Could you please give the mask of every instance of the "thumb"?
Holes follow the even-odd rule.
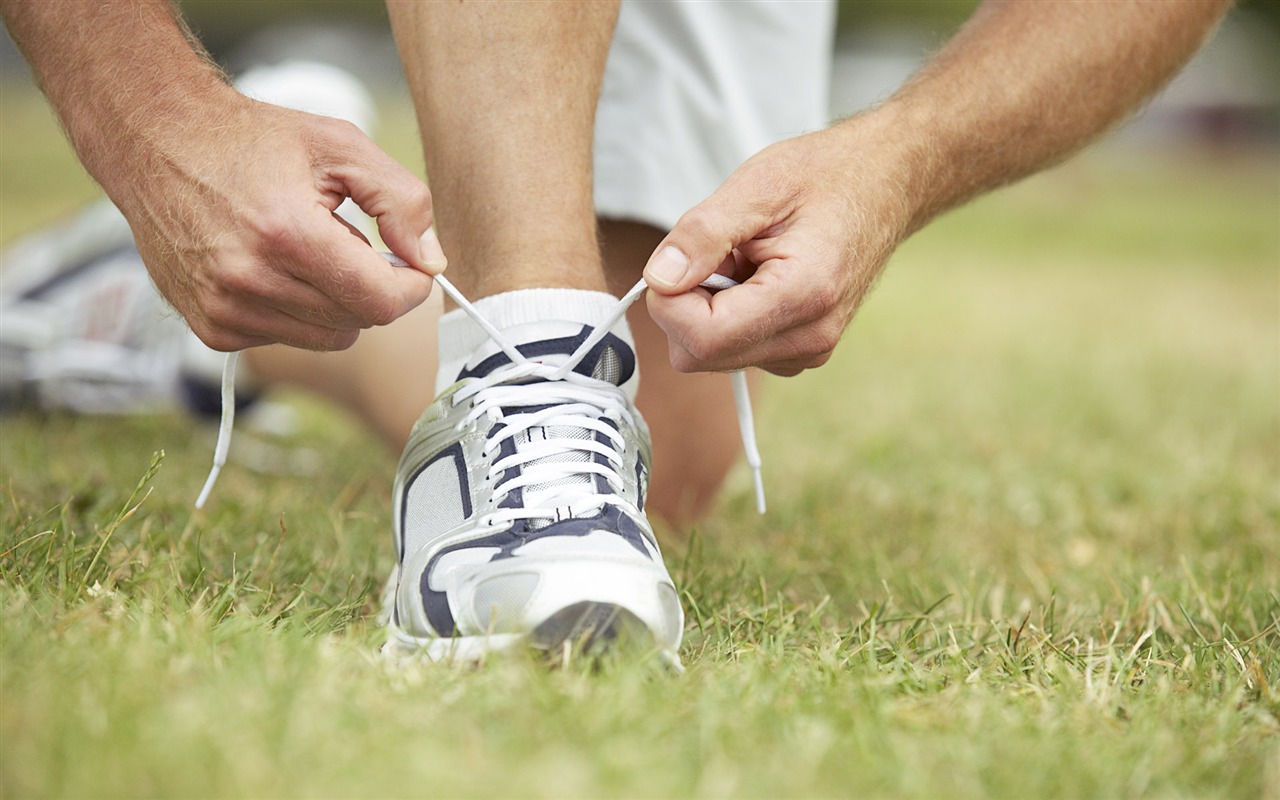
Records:
[[[707,199],[684,214],[651,256],[644,270],[644,277],[652,290],[660,294],[673,295],[688,292],[712,275],[731,255],[734,248],[754,238],[773,224],[773,207],[741,192],[742,184],[731,182],[723,186]]]

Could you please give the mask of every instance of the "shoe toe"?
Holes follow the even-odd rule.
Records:
[[[515,572],[480,580],[469,598],[472,623],[470,627],[485,632],[505,632],[518,631],[524,627],[525,612],[540,582],[539,574],[531,572]]]

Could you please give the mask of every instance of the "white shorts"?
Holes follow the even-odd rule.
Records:
[[[597,213],[602,217],[642,222],[669,230],[683,213],[713,192],[738,165],[771,143],[826,126],[827,120],[836,4],[831,0],[623,0],[605,72],[597,114],[595,138],[594,188]]]

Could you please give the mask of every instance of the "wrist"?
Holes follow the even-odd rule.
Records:
[[[171,74],[143,85],[135,85],[104,102],[81,106],[79,112],[63,115],[68,136],[87,170],[102,186],[118,205],[126,204],[137,190],[140,176],[156,177],[164,173],[179,153],[200,140],[227,128],[246,99],[201,64],[203,74]]]
[[[85,168],[115,197],[114,187],[132,171],[149,166],[147,153],[165,145],[175,146],[216,109],[228,109],[228,98],[239,98],[220,71],[189,34],[166,0],[116,0],[105,4],[13,3],[0,0],[12,36],[28,59]]]
[[[875,108],[838,122],[822,133],[832,138],[831,151],[842,154],[841,166],[848,186],[854,187],[855,200],[866,223],[873,225],[889,239],[888,247],[894,247],[928,220],[923,217],[929,183],[923,166],[925,161],[920,139],[906,122],[900,109],[888,105]]]

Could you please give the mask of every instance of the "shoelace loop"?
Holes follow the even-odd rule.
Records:
[[[528,375],[543,378],[553,387],[558,382],[582,386],[577,379],[592,380],[572,371],[626,313],[630,306],[644,294],[648,286],[642,278],[620,300],[604,321],[600,323],[565,362],[557,367],[546,366],[529,360],[488,321],[475,308],[442,274],[433,278],[443,291],[478,324],[511,360],[511,367],[526,371]],[[202,509],[225,462],[230,444],[236,404],[234,390],[238,352],[229,352],[224,363],[221,392],[222,412],[213,465],[195,505],[196,509]],[[762,476],[762,464],[754,432],[754,423],[745,371],[732,372],[735,401],[746,461],[752,471],[758,511],[763,514],[767,511]],[[491,522],[524,518],[530,513],[539,518],[547,515],[547,509],[504,509],[491,515]],[[560,469],[573,469],[579,474],[601,474],[607,470],[589,459],[585,461],[566,461]],[[599,498],[608,498],[608,502],[616,503],[624,499],[617,495],[594,495],[587,493],[566,506],[576,514],[585,502],[589,508]],[[504,374],[488,383],[483,379],[459,390],[463,392],[475,386],[469,396],[511,380],[511,374],[500,370]],[[700,285],[714,291],[727,289],[737,285],[731,278],[717,274],[710,277]],[[536,482],[523,477],[495,486],[495,492],[512,490]],[[409,267],[407,263],[390,253],[382,253],[392,266]],[[576,443],[568,447],[586,452],[596,452],[585,444],[588,440],[567,440]],[[573,425],[594,430],[594,425],[579,425],[591,416],[583,415]],[[517,425],[501,436],[515,436],[522,429]],[[544,481],[550,470],[538,470],[536,476]],[[555,452],[562,453],[565,445],[558,439]],[[563,513],[563,507],[553,507],[550,512],[558,515]],[[491,403],[477,403],[477,407],[495,408]],[[596,406],[593,398],[584,404],[590,407]],[[618,485],[616,472],[610,484]],[[542,462],[539,466],[550,466],[551,462]],[[549,446],[547,456],[553,455]]]

